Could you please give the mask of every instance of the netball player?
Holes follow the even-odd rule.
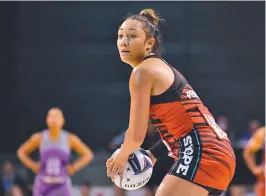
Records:
[[[265,127],[262,127],[256,131],[250,139],[248,143],[243,152],[243,156],[246,163],[248,167],[255,176],[257,176],[256,192],[256,196],[265,196],[265,144]],[[255,153],[259,151],[262,147],[263,151],[262,156],[262,161],[260,165],[256,165]]]
[[[68,196],[72,196],[72,189],[69,175],[72,175],[85,166],[93,159],[93,153],[77,136],[64,130],[63,131],[64,119],[62,111],[56,107],[49,110],[47,117],[47,123],[48,129],[34,134],[18,149],[18,156],[24,165],[37,174],[35,180],[33,188],[33,196],[56,196],[61,195]],[[71,153],[72,148],[82,157],[72,164],[68,163]],[[38,162],[33,161],[28,155],[39,147],[40,157],[40,161]]]
[[[131,100],[129,126],[120,153],[116,156],[107,160],[106,164],[107,168],[107,175],[113,179],[117,171],[122,175],[123,167],[127,161],[129,155],[137,150],[141,145],[145,136],[149,117],[151,122],[160,133],[162,141],[158,143],[150,149],[150,153],[154,161],[166,152],[165,143],[170,156],[174,157],[176,161],[160,185],[155,196],[205,196],[209,194],[219,195],[227,188],[235,172],[235,156],[229,140],[226,134],[216,123],[213,117],[184,77],[173,67],[164,60],[160,58],[160,32],[158,27],[159,19],[155,12],[151,9],[146,9],[137,14],[129,16],[122,24],[118,31],[117,47],[122,61],[132,66],[133,70],[131,74],[129,84]]]

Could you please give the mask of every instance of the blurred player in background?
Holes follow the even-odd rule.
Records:
[[[91,193],[91,184],[89,182],[85,182],[81,185],[80,189],[81,195],[79,196],[91,196],[90,191]]]
[[[265,127],[261,127],[253,134],[245,148],[243,152],[243,156],[246,163],[248,167],[255,176],[257,176],[256,192],[256,196],[265,196]],[[262,162],[258,165],[256,162],[255,153],[259,151],[261,148],[263,152],[262,155]]]
[[[63,131],[64,119],[63,112],[58,108],[53,108],[48,111],[46,122],[49,129],[33,134],[18,150],[18,157],[26,167],[30,168],[33,172],[37,174],[34,182],[33,191],[33,196],[57,196],[61,194],[65,196],[72,196],[72,188],[70,176],[74,174],[92,161],[93,157],[93,152],[75,135],[64,130]],[[33,161],[29,156],[29,154],[38,148],[39,148],[40,156],[40,162]],[[82,157],[72,164],[69,163],[72,148]]]

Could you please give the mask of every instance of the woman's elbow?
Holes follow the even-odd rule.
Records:
[[[91,151],[90,150],[89,159],[91,162],[94,158],[94,153]]]
[[[22,149],[18,149],[16,153],[18,158],[21,160],[22,158],[25,154]]]
[[[248,149],[244,149],[242,153],[243,158],[246,160],[250,155],[250,153]]]
[[[94,159],[94,155],[93,151],[89,150],[88,150],[86,154],[87,161],[90,162]]]

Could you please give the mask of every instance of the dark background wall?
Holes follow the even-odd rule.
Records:
[[[120,61],[116,47],[116,39],[117,29],[125,15],[129,12],[135,13],[144,8],[150,7],[158,10],[167,22],[161,25],[164,41],[164,58],[182,72],[214,115],[226,114],[231,122],[232,129],[237,132],[244,130],[249,119],[257,118],[264,124],[265,114],[265,68],[264,64],[265,56],[265,37],[264,2],[0,2],[0,85],[1,89],[0,104],[0,129],[3,134],[0,138],[0,152],[15,152],[18,146],[29,137],[32,133],[45,127],[45,114],[50,107],[57,106],[64,110],[67,120],[66,128],[77,134],[94,149],[106,147],[111,137],[125,130],[128,124],[129,99],[128,86],[128,79],[131,68]]]

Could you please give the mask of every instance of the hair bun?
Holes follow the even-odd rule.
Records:
[[[159,25],[158,24],[160,20],[159,16],[157,16],[157,15],[153,9],[146,9],[142,10],[139,14],[139,15],[146,17],[149,21],[150,22],[155,25]]]

